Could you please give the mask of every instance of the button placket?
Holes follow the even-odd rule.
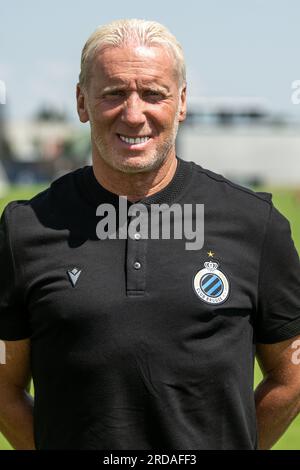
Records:
[[[143,295],[145,290],[146,274],[146,258],[147,244],[148,240],[142,237],[140,233],[136,232],[132,237],[132,235],[127,237],[127,245],[126,268],[126,291],[128,296]],[[141,214],[139,218],[143,221],[145,217],[148,217],[148,213],[144,213],[146,214]],[[128,225],[129,227],[130,222],[133,218],[129,218]]]

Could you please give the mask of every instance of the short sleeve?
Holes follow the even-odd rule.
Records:
[[[272,204],[264,241],[261,258],[258,291],[258,303],[255,332],[256,342],[261,343],[272,343],[279,342],[300,334],[300,266],[299,257],[293,242],[291,234],[290,225],[287,220]]]
[[[10,238],[8,223],[8,216],[9,210],[7,206],[0,219],[0,340],[18,340],[26,338],[30,336],[29,331],[29,325],[27,324],[26,317],[25,307],[22,302],[21,298],[20,289],[17,284],[17,275],[14,262],[13,249]]]

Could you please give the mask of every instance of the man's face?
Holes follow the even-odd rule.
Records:
[[[186,110],[185,87],[180,93],[177,74],[174,69],[174,61],[162,47],[144,47],[132,45],[120,48],[105,48],[96,55],[90,70],[90,74],[85,92],[78,89],[77,93],[78,105],[78,110],[81,121],[90,121],[94,156],[103,159],[110,167],[123,172],[134,173],[144,171],[149,171],[160,166],[164,159],[175,153],[175,140],[179,121],[184,120]]]

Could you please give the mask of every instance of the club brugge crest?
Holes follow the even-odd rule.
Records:
[[[223,302],[228,298],[229,292],[229,283],[227,278],[223,272],[218,269],[219,263],[215,261],[208,261],[204,263],[205,267],[199,271],[197,273],[194,278],[193,284],[196,294],[205,302],[211,304],[219,304]]]

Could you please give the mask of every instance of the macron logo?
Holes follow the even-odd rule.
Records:
[[[71,283],[74,288],[76,284],[81,273],[81,270],[76,269],[78,268],[73,268],[72,270],[68,270],[67,273],[69,277]]]

